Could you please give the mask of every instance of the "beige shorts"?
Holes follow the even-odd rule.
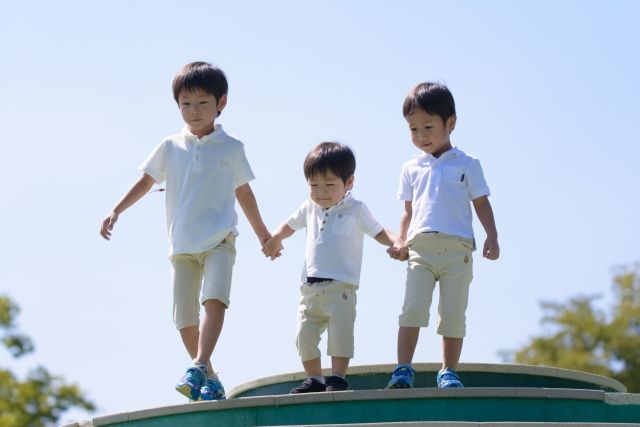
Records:
[[[473,240],[441,233],[419,233],[409,244],[409,258],[407,274],[404,305],[399,320],[399,325],[407,327],[426,327],[429,323],[429,314],[435,283],[439,282],[440,298],[438,308],[438,322],[437,333],[445,337],[462,338],[466,334],[465,314],[468,302],[469,287],[473,276],[472,269],[473,261],[472,257]]]
[[[356,287],[341,281],[327,281],[311,284],[305,283],[301,285],[301,297],[298,308],[298,319],[296,345],[302,362],[320,357],[321,353],[318,347],[321,334],[326,330],[328,331],[327,344],[327,354],[334,357],[352,358],[354,353],[354,327],[356,315]]]
[[[199,324],[200,305],[206,301],[212,299],[220,300],[227,308],[230,303],[230,295],[232,272],[236,254],[235,245],[235,237],[231,232],[225,239],[212,249],[202,253],[173,255],[170,259],[173,266],[173,319],[177,329],[182,329],[189,326],[194,326]]]

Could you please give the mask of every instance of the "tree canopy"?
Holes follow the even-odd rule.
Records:
[[[518,350],[506,354],[505,359],[520,363],[558,367],[589,372],[606,376],[618,380],[626,386],[629,392],[640,392],[640,312],[640,263],[630,266],[621,266],[614,269],[613,280],[613,303],[609,310],[599,308],[595,303],[601,295],[577,296],[564,303],[545,301],[541,303],[544,315],[540,323],[550,326],[550,332],[533,338],[529,344]]]
[[[9,370],[4,367],[0,366],[0,427],[22,427],[27,426],[34,427],[55,425],[64,411],[74,407],[90,411],[95,410],[95,405],[84,397],[77,385],[65,383],[64,379],[50,374],[44,367],[39,366],[31,370],[24,379],[20,379]],[[9,297],[0,295],[0,336],[5,348],[15,359],[34,351],[34,346],[29,337],[18,332],[15,321],[20,309]]]

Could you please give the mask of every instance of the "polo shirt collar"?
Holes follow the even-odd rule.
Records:
[[[421,154],[418,158],[419,164],[432,164],[437,162],[443,160],[450,158],[454,159],[461,155],[460,150],[455,146],[449,150],[444,153],[438,158],[434,157],[432,154],[426,153]]]
[[[328,208],[323,208],[319,205],[312,201],[318,208],[324,211],[332,211],[342,206],[349,206],[353,204],[354,200],[353,195],[352,197],[351,192],[347,192],[343,198],[337,204],[332,206]]]
[[[223,140],[226,134],[221,124],[214,124],[214,131],[209,134],[199,138],[192,133],[186,124],[183,128],[182,133],[185,137],[196,140],[200,143],[213,142],[219,142]]]

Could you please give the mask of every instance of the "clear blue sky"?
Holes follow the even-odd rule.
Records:
[[[184,402],[172,387],[190,361],[172,324],[163,193],[150,194],[121,216],[110,243],[97,235],[101,219],[139,176],[138,165],[162,138],[183,126],[170,91],[171,78],[183,64],[199,59],[214,62],[225,70],[230,81],[229,104],[218,122],[242,140],[257,178],[252,184],[266,223],[272,230],[307,197],[301,164],[306,151],[322,140],[339,140],[352,146],[358,158],[354,196],[365,201],[380,222],[396,231],[402,206],[395,198],[401,164],[416,154],[400,109],[405,93],[416,83],[427,80],[445,81],[456,98],[459,121],[452,142],[481,160],[490,188],[502,252],[498,262],[476,258],[462,362],[500,362],[500,350],[517,348],[541,330],[539,300],[563,301],[576,294],[610,293],[612,266],[639,260],[639,155],[637,126],[640,116],[639,1],[448,2],[406,1],[299,2],[117,1],[107,2],[2,2],[0,34],[2,181],[0,293],[7,293],[21,306],[20,327],[36,341],[36,352],[19,362],[0,351],[0,363],[22,374],[38,363],[80,385],[98,405],[100,415]],[[301,232],[286,242],[284,255],[273,264],[264,258],[246,220],[241,215],[232,302],[213,362],[227,389],[261,377],[301,370],[293,341],[304,238]],[[388,259],[383,247],[367,239],[359,296],[354,365],[394,363],[397,320],[403,297],[404,264]],[[440,362],[440,342],[432,327],[423,331],[415,361]],[[63,421],[88,418],[88,414],[68,414]],[[485,235],[476,220],[476,236],[481,242]]]

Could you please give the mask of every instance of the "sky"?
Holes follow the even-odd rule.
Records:
[[[140,175],[138,166],[163,137],[181,130],[182,122],[170,88],[173,76],[185,64],[199,59],[215,63],[228,74],[229,104],[217,121],[243,142],[256,178],[251,184],[266,225],[273,230],[305,200],[308,191],[301,167],[305,154],[317,143],[331,139],[351,145],[358,159],[353,196],[364,201],[379,222],[397,232],[403,204],[395,197],[402,163],[417,155],[400,109],[405,95],[414,84],[425,81],[443,81],[455,96],[458,119],[452,143],[480,160],[490,189],[501,249],[500,260],[488,261],[476,253],[461,363],[502,363],[501,352],[520,348],[547,329],[541,324],[541,301],[563,302],[576,295],[602,295],[602,308],[611,302],[612,268],[640,261],[638,250],[640,198],[638,123],[640,119],[640,1],[336,1],[172,1],[50,2],[46,1],[0,2],[0,94],[0,132],[2,136],[0,294],[7,294],[20,306],[19,329],[34,340],[37,351],[17,361],[0,350],[0,365],[22,375],[39,364],[79,386],[99,408],[92,414],[70,410],[60,421],[64,422],[185,402],[173,387],[190,362],[171,319],[170,268],[164,212],[164,193],[150,193],[120,216],[110,243],[98,235],[101,220]],[[259,378],[302,370],[294,343],[299,279],[303,263],[304,231],[286,240],[282,257],[273,262],[267,260],[239,207],[239,233],[230,308],[212,362],[227,390]],[[383,246],[366,237],[358,302],[353,365],[395,363],[397,320],[403,301],[406,264],[389,259]],[[440,338],[431,327],[422,330],[415,362],[441,362]],[[486,235],[476,218],[474,228],[480,247]],[[322,339],[323,367],[328,364]]]

